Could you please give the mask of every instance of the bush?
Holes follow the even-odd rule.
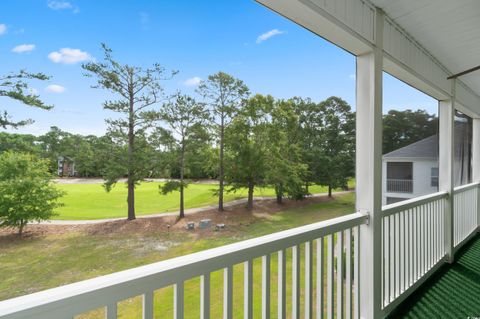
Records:
[[[49,220],[54,214],[54,209],[62,204],[56,202],[64,193],[56,188],[52,183],[52,177],[48,171],[49,165],[48,161],[36,157],[25,153],[5,152],[0,155],[0,227],[9,227],[18,228],[20,236],[27,222]]]

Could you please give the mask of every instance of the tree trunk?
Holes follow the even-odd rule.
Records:
[[[180,187],[180,209],[179,218],[181,219],[185,217],[184,208],[184,190],[183,179],[182,179]]]
[[[21,237],[23,234],[23,230],[26,223],[26,221],[25,223],[22,219],[20,222],[20,223],[18,235]]]
[[[254,187],[254,183],[250,181],[248,183],[248,195],[247,206],[247,210],[249,211],[253,210],[253,199]]]
[[[329,184],[328,189],[328,197],[332,197],[332,188]]]
[[[224,211],[224,157],[224,128],[225,130],[224,123],[224,119],[223,114],[221,119],[220,136],[220,144],[219,165],[219,198],[218,209],[220,212]]]
[[[283,187],[282,185],[278,185],[277,187],[276,194],[276,201],[278,205],[279,203],[279,205],[283,203]]]
[[[276,195],[276,200],[277,204],[281,205],[283,202],[283,196],[279,194]]]
[[[127,183],[128,189],[127,201],[128,205],[128,220],[132,220],[136,219],[135,212],[135,195],[134,193],[135,189],[135,185],[133,180],[129,175]]]
[[[184,210],[184,179],[185,159],[185,140],[182,138],[181,154],[179,155],[181,156],[180,161],[180,207],[179,218],[181,219],[185,217]]]
[[[132,90],[130,93],[129,112],[128,142],[128,183],[128,193],[127,197],[128,207],[128,220],[132,220],[136,219],[135,212],[135,198],[134,194],[135,190],[135,185],[133,177],[134,173],[134,146],[135,142],[134,135],[134,98]]]
[[[310,193],[309,192],[309,182],[308,181],[306,182],[305,183],[306,194]]]

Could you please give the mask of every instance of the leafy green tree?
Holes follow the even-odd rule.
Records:
[[[195,127],[201,126],[207,118],[207,114],[204,105],[196,102],[193,98],[185,95],[177,94],[172,102],[166,103],[162,108],[160,112],[160,117],[168,126],[178,149],[178,159],[180,171],[180,181],[169,181],[160,187],[161,193],[166,194],[175,190],[179,190],[180,196],[180,207],[179,218],[184,218],[184,189],[189,184],[185,179],[185,163],[186,155],[189,150],[190,145],[195,136]]]
[[[265,96],[257,94],[248,100],[228,128],[226,132],[226,144],[228,152],[228,162],[227,160],[225,179],[230,187],[229,191],[235,191],[241,188],[248,188],[247,209],[253,210],[253,197],[255,187],[264,186],[266,177],[267,163],[269,161],[267,148],[269,140],[268,135],[270,113],[273,107],[274,99],[272,96]]]
[[[302,150],[302,162],[308,165],[306,180],[307,193],[308,187],[312,183],[328,186],[329,197],[331,196],[333,188],[342,187],[347,187],[348,179],[354,175],[355,126],[354,115],[350,107],[345,101],[338,97],[331,97],[320,103],[316,103],[308,99],[295,98],[291,100],[295,105],[296,111],[299,116],[299,131]]]
[[[197,125],[192,128],[192,136],[190,140],[190,144],[189,151],[186,155],[185,162],[186,160],[186,177],[191,179],[214,178],[217,176],[218,166],[218,149],[216,149],[212,143],[212,137],[206,125]]]
[[[248,87],[240,80],[224,72],[219,72],[208,77],[207,81],[203,81],[198,88],[198,93],[203,96],[211,114],[211,119],[213,126],[219,149],[218,170],[219,190],[218,191],[219,200],[218,207],[219,211],[224,211],[224,191],[225,157],[225,131],[235,117],[241,107],[244,100],[248,97],[249,93]]]
[[[54,209],[62,205],[57,201],[64,193],[56,188],[51,181],[51,175],[48,171],[48,161],[44,159],[40,159],[32,155],[23,153],[17,153],[8,151],[0,154],[0,227],[12,227],[17,228],[21,236],[25,226],[28,222],[48,220],[54,215]]]
[[[100,137],[96,137],[89,139],[89,144],[93,154],[88,152],[85,156],[81,155],[77,155],[75,158],[76,163],[78,158],[80,169],[80,173],[82,170],[82,166],[86,166],[82,163],[84,160],[88,168],[92,169],[92,173],[87,176],[103,177],[107,175],[110,166],[114,163],[120,160],[117,156],[114,159],[115,154],[120,153],[119,149],[122,147],[114,143],[110,135],[106,134],[106,135]]]
[[[57,174],[57,161],[59,156],[68,156],[65,153],[65,144],[63,141],[64,139],[69,133],[63,131],[56,126],[52,126],[49,131],[45,134],[39,137],[38,140],[42,149],[42,154],[44,158],[48,159],[49,165],[49,171],[53,174]]]
[[[295,111],[298,116],[299,126],[299,140],[301,151],[301,162],[307,166],[307,173],[304,175],[305,191],[308,194],[310,185],[318,182],[320,173],[322,169],[319,159],[323,156],[323,138],[324,116],[319,103],[316,103],[309,99],[303,99],[299,97],[296,97],[289,100],[294,106]]]
[[[44,103],[37,94],[31,93],[28,82],[31,80],[37,80],[44,81],[51,78],[41,73],[32,73],[22,70],[20,72],[8,74],[0,77],[0,97],[6,97],[20,102],[25,105],[42,109],[49,110],[54,107]],[[9,127],[15,128],[29,124],[33,122],[31,119],[17,121],[13,121],[7,112],[3,111],[0,115],[0,127],[5,129]]]
[[[83,136],[75,135],[70,138],[68,142],[72,144],[72,153],[69,155],[74,159],[76,170],[79,176],[86,177],[101,176],[100,168],[102,164],[97,161],[98,153],[102,149],[98,147],[102,147],[98,137],[93,135]]]
[[[352,177],[354,173],[355,161],[354,154],[355,144],[355,119],[354,114],[347,102],[338,97],[333,96],[320,103],[320,110],[324,117],[323,126],[322,142],[323,153],[319,160],[321,169],[319,173],[318,183],[322,185],[328,186],[328,196],[332,197],[332,189],[341,187],[346,188],[348,183],[348,179]]]
[[[152,133],[148,137],[148,142],[154,151],[153,158],[153,175],[161,177],[171,178],[178,175],[178,152],[175,139],[170,131],[160,126],[158,126],[153,128]]]
[[[41,149],[37,142],[38,140],[36,136],[29,134],[13,134],[5,132],[0,132],[0,153],[7,151],[11,151],[35,154],[39,156],[41,155]]]
[[[433,135],[437,134],[438,130],[438,119],[434,114],[430,114],[425,110],[419,110],[413,111],[409,109],[404,111],[391,110],[383,116],[383,153],[385,154]]]
[[[98,79],[94,88],[106,89],[119,96],[117,100],[107,101],[103,105],[104,109],[110,110],[119,114],[120,116],[106,121],[113,141],[126,150],[126,157],[120,156],[111,159],[108,163],[104,177],[106,178],[105,187],[108,192],[114,186],[120,177],[127,176],[127,183],[128,193],[127,197],[128,207],[128,220],[135,219],[135,186],[148,175],[148,170],[145,170],[145,161],[149,162],[150,160],[143,151],[142,147],[138,143],[138,136],[142,136],[142,142],[146,142],[145,132],[158,117],[158,112],[152,109],[153,105],[159,102],[163,91],[160,82],[176,74],[173,71],[171,76],[166,76],[166,71],[160,64],[156,63],[150,68],[144,68],[127,64],[123,65],[114,60],[111,49],[102,43],[102,48],[104,52],[104,62],[89,62],[81,66],[88,72],[86,76],[94,76]]]
[[[290,100],[285,101],[276,101],[271,111],[271,123],[269,127],[269,143],[267,144],[268,156],[266,175],[266,179],[267,183],[273,185],[276,193],[277,203],[281,204],[285,194],[291,198],[300,199],[305,195],[304,181],[307,170],[307,165],[302,163],[300,139],[299,138],[299,126],[298,117],[294,109],[295,104]]]

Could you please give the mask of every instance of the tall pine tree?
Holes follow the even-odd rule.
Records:
[[[104,62],[92,62],[84,64],[83,68],[87,71],[87,76],[95,76],[98,83],[92,87],[109,90],[116,95],[119,99],[106,101],[103,105],[104,109],[118,113],[121,116],[106,120],[109,133],[114,141],[127,152],[125,156],[119,155],[111,158],[111,162],[107,166],[105,176],[106,180],[105,187],[108,192],[121,176],[126,175],[128,192],[127,198],[128,206],[128,220],[136,219],[135,210],[135,188],[138,182],[145,178],[149,172],[145,168],[145,163],[149,161],[148,157],[144,153],[145,148],[138,144],[146,144],[145,131],[159,116],[158,112],[152,109],[152,106],[161,101],[163,91],[160,82],[173,76],[175,72],[167,75],[165,70],[158,62],[149,68],[121,64],[113,58],[111,49],[102,43],[102,48],[104,52]]]

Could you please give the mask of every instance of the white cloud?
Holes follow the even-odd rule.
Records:
[[[84,61],[91,60],[92,58],[89,53],[88,53],[79,49],[63,48],[58,51],[51,52],[48,56],[49,59],[55,63],[72,64]]]
[[[283,34],[284,32],[277,29],[274,29],[269,31],[265,33],[264,33],[257,37],[256,43],[258,44],[269,39],[274,36]]]
[[[49,1],[47,4],[48,7],[54,10],[59,10],[72,9],[73,7],[73,6],[70,2],[60,1]]]
[[[200,77],[195,76],[195,77],[190,78],[183,82],[184,85],[190,87],[194,87],[199,85],[202,80]]]
[[[79,12],[79,8],[71,3],[66,1],[55,1],[51,0],[53,1],[48,1],[47,4],[48,7],[53,10],[72,10],[74,14]]]
[[[34,50],[35,49],[35,45],[33,44],[22,44],[17,46],[12,49],[12,52],[19,53],[30,52]]]
[[[66,89],[62,86],[54,84],[50,85],[48,85],[45,89],[46,92],[51,93],[63,93]]]
[[[7,26],[4,24],[0,24],[0,35],[5,34],[7,30]]]

